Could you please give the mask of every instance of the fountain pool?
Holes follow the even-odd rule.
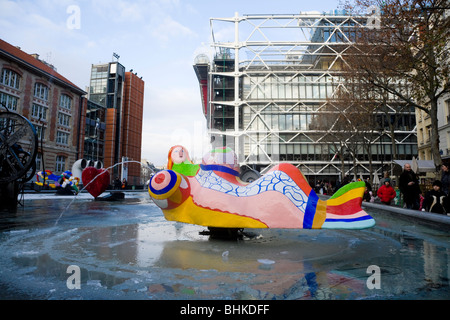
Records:
[[[310,300],[333,299],[343,300],[376,299],[449,299],[450,255],[450,224],[424,221],[383,210],[387,207],[373,205],[364,209],[376,219],[375,227],[362,230],[317,230],[247,229],[255,235],[248,239],[232,241],[214,240],[199,234],[205,227],[166,221],[160,209],[152,202],[147,192],[127,192],[123,201],[95,201],[88,193],[82,193],[67,207],[74,198],[47,194],[26,194],[23,208],[19,207],[16,212],[0,212],[0,299],[187,299],[194,300],[207,299]]]

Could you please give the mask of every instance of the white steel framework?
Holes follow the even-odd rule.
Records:
[[[400,114],[397,108],[391,108],[389,104],[399,103],[394,100],[388,101],[380,118],[380,123],[387,123],[395,117],[396,121],[394,131],[390,130],[384,125],[373,129],[378,134],[367,134],[364,139],[371,144],[370,162],[374,167],[370,168],[368,156],[362,147],[356,149],[356,153],[348,154],[345,162],[336,158],[336,151],[329,139],[333,126],[318,128],[315,122],[326,114],[333,114],[329,100],[343,84],[340,77],[348,50],[352,45],[354,26],[364,27],[368,17],[355,17],[347,15],[341,10],[324,14],[308,13],[293,15],[247,15],[228,18],[214,18],[210,20],[212,39],[213,57],[207,67],[208,94],[202,97],[207,100],[205,114],[210,132],[216,145],[228,145],[236,150],[241,166],[256,169],[262,173],[280,161],[289,162],[299,167],[306,176],[338,180],[342,173],[366,177],[373,172],[381,173],[383,165],[391,162],[395,153],[398,159],[408,159],[417,154],[417,142],[414,111],[407,107]],[[193,65],[199,76],[199,66]]]

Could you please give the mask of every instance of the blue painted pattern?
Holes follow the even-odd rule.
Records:
[[[257,180],[246,186],[240,186],[233,184],[222,178],[210,170],[203,170],[201,168],[195,177],[202,187],[221,192],[238,197],[246,197],[256,195],[268,191],[276,191],[283,194],[296,206],[304,213],[308,202],[308,197],[298,185],[285,173],[281,171],[273,171],[265,175]]]

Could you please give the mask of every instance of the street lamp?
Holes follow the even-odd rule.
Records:
[[[96,146],[96,161],[98,161],[99,142],[98,130],[100,125],[100,120],[98,117],[96,120],[95,132]]]
[[[45,124],[44,120],[42,118],[43,115],[41,110],[41,112],[39,112],[39,117],[38,121],[41,125],[41,130],[40,134],[41,134],[40,140],[41,148],[41,158],[43,177],[43,182],[42,186],[45,191],[45,185],[46,175],[44,157],[44,153],[43,140],[44,136]]]

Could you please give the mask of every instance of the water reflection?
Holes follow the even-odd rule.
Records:
[[[447,231],[431,228],[374,211],[370,212],[378,222],[375,228],[364,230],[255,230],[261,237],[243,241],[229,241],[211,240],[198,234],[202,227],[166,221],[157,207],[143,194],[135,193],[122,202],[100,202],[84,198],[74,202],[55,227],[53,222],[67,205],[67,200],[29,200],[24,209],[13,214],[0,216],[0,285],[10,288],[12,296],[17,298],[62,299],[80,298],[125,299],[131,298],[148,299],[351,299],[450,299],[449,286],[449,235]],[[66,287],[67,267],[74,264],[81,268],[82,290],[70,290]],[[366,269],[371,265],[378,265],[381,271],[381,288],[370,290],[366,284],[369,275]]]

